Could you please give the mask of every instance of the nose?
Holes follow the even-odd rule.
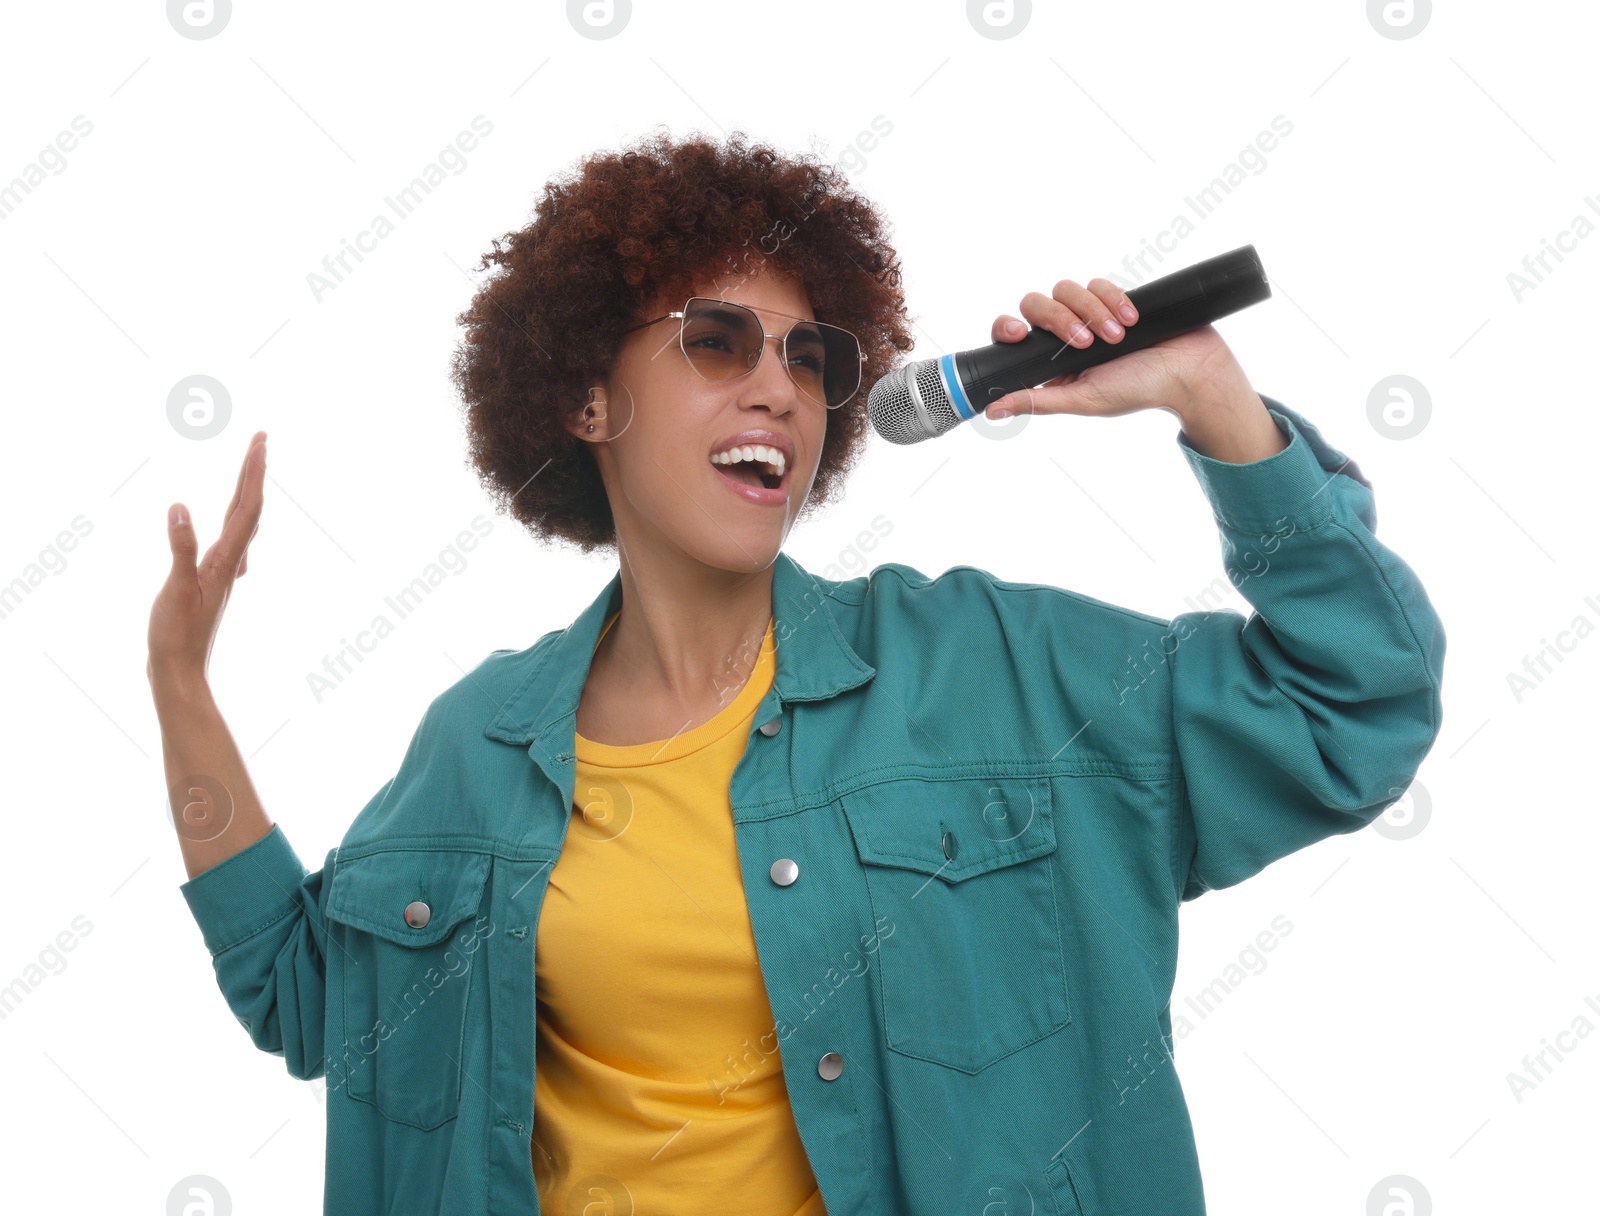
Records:
[[[761,352],[755,365],[745,378],[759,383],[760,387],[766,390],[761,396],[763,402],[771,404],[782,402],[791,410],[798,407],[802,394],[799,386],[793,378],[784,362],[784,335],[764,334]],[[768,353],[767,343],[775,343],[775,349]]]

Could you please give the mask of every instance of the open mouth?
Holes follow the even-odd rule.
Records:
[[[775,491],[786,487],[789,469],[781,453],[757,446],[736,448],[724,455],[712,456],[711,462],[718,472],[729,479],[758,490]]]
[[[737,464],[721,466],[718,471],[745,484],[771,489],[779,488],[783,479],[782,475],[754,464],[741,463]]]

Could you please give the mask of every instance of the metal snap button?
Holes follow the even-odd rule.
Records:
[[[843,1064],[842,1057],[839,1053],[830,1051],[821,1056],[818,1063],[818,1074],[822,1079],[831,1081],[841,1076]]]
[[[772,880],[776,885],[787,886],[795,882],[798,876],[799,870],[797,863],[793,860],[788,858],[780,858],[771,865],[769,873]]]
[[[431,909],[426,902],[418,900],[407,905],[404,911],[404,918],[407,925],[415,929],[425,928],[431,918]]]
[[[759,726],[758,729],[762,734],[768,737],[774,736],[781,730],[782,724],[782,720],[781,715]]]

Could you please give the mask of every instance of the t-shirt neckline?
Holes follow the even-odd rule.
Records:
[[[579,762],[597,767],[621,768],[663,763],[682,758],[723,738],[741,722],[750,718],[770,684],[770,676],[775,670],[774,618],[770,616],[755,666],[738,693],[707,721],[666,739],[627,745],[613,745],[589,739],[575,731],[575,758]],[[608,618],[596,642],[596,649],[620,614],[620,609]]]

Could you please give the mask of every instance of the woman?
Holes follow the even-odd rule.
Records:
[[[264,812],[205,682],[210,644],[261,514],[266,436],[254,437],[219,539],[202,560],[181,504],[168,517],[174,566],[151,614],[149,666],[194,912],[228,1003],[258,1046],[329,1087],[325,1210],[336,1214],[568,1211],[815,1214],[1009,1210],[1204,1212],[1193,1134],[1171,1058],[1178,905],[1324,837],[1370,824],[1407,786],[1438,734],[1444,632],[1415,574],[1375,538],[1371,484],[1298,413],[1257,393],[1209,326],[1016,396],[1015,408],[1108,416],[1161,407],[1181,419],[1177,441],[1213,509],[1230,577],[1260,612],[1195,611],[1167,620],[961,565],[933,579],[893,562],[846,582],[813,576],[781,551],[793,521],[833,497],[866,438],[865,390],[911,347],[895,258],[877,213],[835,172],[735,137],[724,146],[656,137],[547,188],[532,225],[484,258],[503,267],[463,315],[468,335],[455,362],[476,468],[499,505],[543,539],[617,551],[618,571],[575,621],[520,651],[497,651],[430,704],[401,764],[314,874]],[[1078,345],[1118,340],[1137,319],[1125,294],[1101,278],[1023,297],[1022,318]],[[1027,332],[997,317],[996,342]]]

